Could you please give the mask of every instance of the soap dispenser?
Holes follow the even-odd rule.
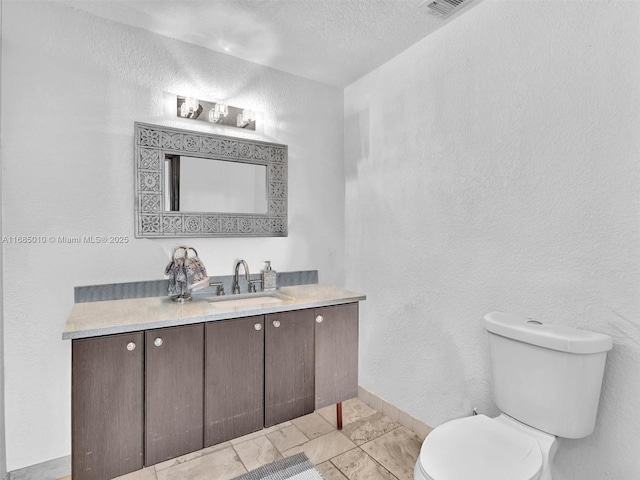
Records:
[[[271,261],[265,261],[265,268],[261,271],[262,275],[262,285],[264,291],[272,291],[276,290],[277,276],[276,271],[271,268]]]

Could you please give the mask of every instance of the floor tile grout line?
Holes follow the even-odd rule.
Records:
[[[231,447],[233,450],[238,459],[241,463],[244,468],[247,472],[248,474],[249,470],[239,454],[235,447],[236,446],[232,444]],[[240,445],[246,442],[242,442],[241,444],[237,444]]]
[[[385,432],[378,436],[359,445],[357,446],[360,447],[361,447],[374,441],[382,437],[383,436],[388,434],[403,427],[402,425],[398,425],[398,426],[392,429]]]
[[[383,465],[376,459],[361,447],[378,439],[383,436],[396,430],[402,427],[399,423],[398,426],[388,431],[384,432],[368,441],[360,445],[357,445],[353,448],[332,457],[327,460],[343,475],[347,478],[349,478],[346,471],[345,473],[333,460],[340,456],[358,449],[362,451],[364,455],[368,457],[377,465],[390,475],[392,479],[398,480],[398,478],[394,475]],[[378,413],[382,413],[376,411],[375,413],[366,417],[363,417],[349,424],[357,423],[356,421],[364,420]],[[336,429],[333,431],[338,431],[350,441],[355,444],[351,438],[350,438],[341,431]],[[319,438],[333,432],[328,432],[328,433],[316,438]]]
[[[235,449],[236,445],[234,445],[232,443],[231,447],[233,450],[238,459],[241,463],[244,468],[247,472],[247,473],[250,471],[237,450]],[[243,442],[237,445],[241,445],[247,442]]]
[[[389,473],[393,478],[398,478],[394,476],[388,468],[383,465],[374,457],[366,451],[364,450],[362,450],[364,454],[368,456],[373,461],[381,467],[385,471]]]
[[[397,480],[399,479],[386,467],[381,463],[375,457],[365,450],[366,449],[361,448],[362,446],[375,441],[389,433],[394,432],[402,427],[404,425],[399,425],[395,428],[393,428],[387,432],[384,433],[358,446],[365,454],[369,456],[369,458],[379,465],[394,478]]]
[[[328,461],[338,469],[344,476],[348,478],[347,474],[341,470],[339,466],[335,463],[332,461],[339,456],[343,455],[354,450],[359,449],[359,446],[356,446],[355,448],[348,450],[329,459]]]
[[[377,438],[365,443],[359,446],[361,447],[374,441],[394,431],[404,428],[408,430],[414,434],[417,435],[417,434],[407,427],[403,426],[404,425],[399,425],[399,426],[389,431]],[[363,451],[371,457],[375,462],[380,464],[383,468],[389,472],[391,476],[397,480],[398,480],[398,477],[397,477],[386,467],[372,455],[367,452],[367,451],[363,449]],[[411,478],[413,478],[413,474],[411,474]]]
[[[396,476],[391,473],[387,468],[374,458],[374,457],[364,450],[359,447],[361,446],[356,446],[356,447],[340,454],[335,456],[328,460],[336,469],[346,477],[349,478],[346,472],[341,469],[337,464],[333,462],[334,459],[342,455],[346,454],[355,450],[362,450],[363,454],[369,457],[372,461],[378,465],[394,479],[398,480]]]
[[[236,454],[236,455],[244,467],[247,473],[252,471],[265,465],[261,465],[252,470],[249,469],[240,455],[238,450],[234,447],[239,446],[254,440],[264,437],[267,442],[268,442],[278,455],[282,457],[281,459],[285,458],[282,452],[279,451],[267,436],[267,434],[263,434],[265,435],[260,435],[250,439],[244,442],[239,443],[235,445],[231,444],[231,446]],[[282,429],[278,429],[273,432],[281,430]]]
[[[305,444],[312,440],[307,437],[307,436],[294,425],[293,425],[296,429],[301,435],[307,440],[297,445],[295,445],[289,448],[284,450],[280,450],[277,446],[273,445],[279,453],[284,457],[284,452],[289,450],[293,448],[300,447]],[[272,442],[270,438],[271,443],[273,444],[273,440]],[[276,432],[271,432],[274,433]]]

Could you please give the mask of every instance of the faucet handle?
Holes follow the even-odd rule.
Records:
[[[219,296],[223,296],[225,295],[224,286],[223,282],[211,282],[210,281],[209,286],[216,287],[216,295]]]
[[[256,288],[255,284],[257,283],[261,283],[263,282],[259,279],[254,279],[256,280],[249,280],[249,289],[249,293],[256,293]]]

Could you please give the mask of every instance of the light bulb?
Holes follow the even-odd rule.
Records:
[[[199,102],[197,98],[191,97],[187,97],[185,100],[185,105],[187,105],[187,108],[190,113],[192,112],[196,112],[198,110],[199,106]]]
[[[218,114],[222,117],[225,117],[228,113],[228,107],[226,104],[220,103],[216,103],[215,105],[215,109]]]
[[[241,114],[239,113],[237,117],[237,126],[243,128],[248,125],[252,122],[255,121],[255,112],[251,110],[247,109],[243,110]]]
[[[254,112],[251,110],[247,110],[242,111],[243,122],[245,125],[250,123],[255,120],[254,119]]]

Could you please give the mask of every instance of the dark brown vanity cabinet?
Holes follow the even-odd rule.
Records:
[[[315,410],[350,399],[358,396],[358,303],[324,307],[315,309]]]
[[[314,308],[266,315],[265,320],[265,421],[264,426],[268,427],[310,413],[314,411],[314,377],[315,373],[314,336]]]
[[[72,475],[74,480],[100,480],[113,478],[143,468],[143,381],[144,355],[143,334],[140,332],[74,340],[72,344]]]
[[[205,447],[213,445],[262,429],[264,424],[264,315],[206,323],[205,329],[205,344],[204,417],[205,421],[204,438]]]
[[[188,325],[145,331],[145,465],[152,465],[203,448],[203,426],[204,324]]]
[[[72,475],[74,480],[101,480],[108,479],[277,424],[312,412],[316,409],[357,397],[358,327],[358,302],[189,325],[72,340]]]

